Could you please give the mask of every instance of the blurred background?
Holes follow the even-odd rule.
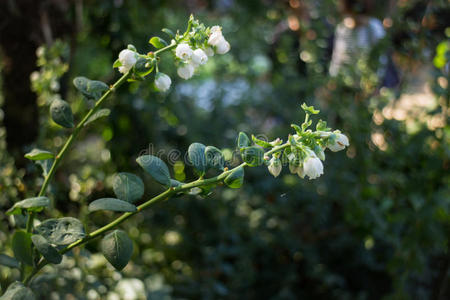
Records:
[[[189,81],[178,78],[170,55],[164,56],[159,70],[171,76],[174,84],[168,93],[156,93],[151,80],[125,85],[108,101],[112,114],[85,130],[57,173],[49,193],[56,209],[39,217],[75,216],[87,222],[89,232],[115,218],[113,213],[87,214],[87,204],[94,199],[112,195],[112,179],[116,172],[134,172],[146,181],[145,199],[163,191],[134,161],[141,151],[150,148],[157,152],[178,149],[184,153],[192,141],[216,146],[230,154],[234,149],[239,130],[272,138],[288,136],[291,123],[304,120],[299,106],[303,101],[321,110],[321,117],[331,127],[340,129],[349,137],[351,146],[342,152],[326,154],[325,174],[315,181],[302,180],[285,170],[276,180],[263,167],[246,170],[245,186],[238,190],[219,188],[209,197],[185,196],[159,204],[121,225],[134,241],[133,259],[121,273],[115,271],[97,251],[97,241],[75,251],[57,267],[48,267],[33,283],[41,299],[450,299],[449,250],[450,223],[449,112],[450,4],[445,0],[340,1],[336,0],[163,0],[2,0],[0,6],[0,252],[12,255],[9,243],[12,226],[22,226],[23,219],[10,219],[3,213],[17,200],[36,195],[42,183],[41,168],[23,158],[23,154],[36,146],[57,152],[69,133],[49,121],[48,103],[59,97],[70,102],[77,121],[89,107],[72,86],[73,77],[82,76],[111,83],[120,76],[111,66],[125,45],[133,43],[142,54],[152,50],[147,40],[154,35],[164,36],[160,28],[184,31],[190,13],[209,26],[220,24],[232,51],[212,59]],[[194,180],[193,171],[180,160],[170,165],[173,176],[180,181]],[[3,289],[19,275],[16,271],[0,266],[0,282]],[[174,159],[163,155],[165,162]]]

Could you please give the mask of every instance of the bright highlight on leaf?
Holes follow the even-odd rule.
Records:
[[[89,204],[88,209],[91,213],[92,212],[100,210],[105,210],[121,212],[136,212],[137,210],[136,206],[128,202],[119,199],[113,198],[102,198],[94,201]]]
[[[18,202],[13,205],[6,213],[8,215],[15,215],[22,214],[24,210],[25,211],[32,212],[39,212],[50,205],[50,200],[46,197],[37,197],[33,198],[29,198]]]
[[[52,244],[59,245],[65,245],[73,243],[77,240],[85,237],[85,232],[83,224],[77,219],[70,217],[65,217],[57,219],[48,219],[44,221],[39,225],[35,229],[36,233],[42,235],[45,239]]]

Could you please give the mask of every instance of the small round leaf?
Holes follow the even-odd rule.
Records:
[[[25,154],[24,157],[31,160],[43,160],[50,159],[54,157],[54,154],[48,151],[39,149],[34,149],[28,153]]]
[[[19,268],[19,262],[14,258],[4,254],[0,254],[0,265],[2,265],[13,268]]]
[[[0,297],[0,300],[34,300],[36,299],[31,289],[25,286],[20,282],[17,281],[11,284],[10,284],[8,288],[4,294]]]
[[[250,140],[247,135],[243,132],[240,132],[238,138],[237,145],[239,149],[250,146]]]
[[[51,263],[55,264],[59,264],[62,260],[62,256],[55,247],[52,246],[43,236],[39,235],[32,235],[31,238],[32,241],[37,250],[41,253],[44,258]]]
[[[221,151],[217,148],[213,146],[207,146],[205,149],[205,153],[207,165],[208,167],[216,169],[220,171],[224,169],[225,160],[224,156]]]
[[[18,202],[13,205],[6,213],[8,215],[14,215],[21,214],[24,210],[34,212],[39,212],[50,205],[50,200],[46,197],[35,197],[33,198],[28,198],[24,200]]]
[[[52,101],[52,103],[50,107],[50,113],[52,118],[54,122],[61,126],[66,128],[70,128],[74,127],[73,116],[72,111],[70,106],[66,101],[57,99]]]
[[[115,230],[104,237],[101,242],[101,251],[107,260],[119,271],[123,269],[128,263],[132,255],[133,251],[133,242],[124,231],[120,230]]]
[[[35,230],[38,234],[42,235],[45,238],[51,243],[57,245],[65,245],[70,244],[76,241],[85,237],[85,232],[83,224],[77,219],[70,217],[63,217],[65,218],[54,219],[50,219],[46,220],[36,227]]]
[[[166,164],[162,160],[157,157],[150,155],[146,155],[136,158],[137,163],[159,183],[170,187],[170,175],[169,170]]]
[[[123,172],[117,174],[114,179],[113,185],[113,189],[115,194],[118,198],[128,202],[133,203],[142,197],[144,193],[144,184],[142,180],[137,176],[130,173]]]
[[[239,188],[242,186],[244,177],[244,168],[242,167],[240,167],[236,169],[227,176],[224,181],[227,186],[231,188]]]
[[[188,156],[190,161],[193,165],[200,175],[202,175],[205,173],[207,166],[205,152],[205,145],[204,145],[200,143],[194,143],[189,146],[188,151]]]
[[[263,158],[264,154],[264,150],[262,148],[255,146],[251,146],[249,147],[243,148],[242,155],[243,161],[247,163],[249,166],[253,167],[258,166],[262,164],[264,160]]]
[[[89,204],[88,211],[92,212],[100,210],[105,210],[121,212],[136,212],[137,210],[136,206],[128,202],[119,199],[113,198],[102,198],[94,201]]]
[[[12,249],[14,253],[15,258],[19,261],[26,264],[31,265],[33,265],[32,253],[31,240],[31,234],[21,230],[16,230],[13,235],[12,238]]]

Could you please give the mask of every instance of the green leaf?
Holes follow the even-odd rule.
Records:
[[[242,155],[243,161],[247,163],[249,166],[253,167],[261,165],[263,162],[264,151],[262,148],[255,146],[251,146],[249,147],[243,148]]]
[[[3,265],[12,268],[19,268],[19,262],[14,258],[4,254],[0,254],[0,265]]]
[[[247,135],[243,132],[240,132],[238,138],[237,145],[239,149],[241,149],[250,146],[250,140]]]
[[[313,106],[307,106],[306,103],[303,103],[301,106],[301,108],[306,112],[304,113],[313,114],[317,114],[321,111],[319,110],[315,110]]]
[[[169,170],[166,164],[162,160],[157,157],[150,155],[146,155],[136,158],[137,163],[159,183],[163,185],[170,186],[170,175]]]
[[[113,64],[113,68],[117,68],[121,66],[122,66],[122,64],[118,58]],[[75,82],[74,83],[75,85]]]
[[[31,238],[32,241],[37,250],[41,253],[44,258],[51,263],[55,264],[59,264],[62,260],[62,256],[55,247],[52,246],[43,236],[39,235],[32,235]]]
[[[111,111],[108,109],[104,108],[99,110],[92,115],[91,116],[85,123],[84,126],[86,126],[91,123],[100,118],[109,116]]]
[[[50,205],[50,200],[46,197],[36,197],[34,198],[28,198],[24,200],[18,202],[13,205],[6,213],[8,215],[13,215],[22,214],[23,210],[34,212],[39,212]]]
[[[252,137],[252,141],[256,144],[262,147],[267,148],[271,148],[273,147],[270,143],[263,140],[256,138],[253,134]]]
[[[226,177],[224,181],[227,186],[231,188],[239,188],[242,186],[244,178],[244,169],[243,167],[239,167],[233,171]]]
[[[31,289],[27,287],[26,287],[20,282],[17,281],[11,284],[10,284],[8,288],[4,294],[0,297],[0,300],[34,300],[36,299]]]
[[[124,231],[120,230],[115,230],[103,238],[100,245],[101,247],[101,251],[106,259],[119,271],[123,269],[128,263],[132,255],[133,251],[133,242]]]
[[[225,160],[224,156],[221,151],[217,148],[213,146],[206,146],[205,151],[206,163],[209,168],[213,168],[218,170],[223,171],[225,162]]]
[[[54,122],[61,126],[66,128],[70,128],[74,127],[73,116],[72,111],[70,106],[65,100],[54,99],[50,107],[50,113],[52,118]]]
[[[302,128],[299,126],[295,124],[291,124],[291,127],[294,128],[298,135],[301,135],[302,133]]]
[[[50,159],[54,157],[54,154],[48,151],[35,148],[36,149],[34,149],[28,153],[25,154],[24,157],[31,160],[43,160]]]
[[[46,177],[48,174],[50,170],[53,165],[54,161],[54,159],[49,159],[45,160],[35,161],[37,162],[35,163],[41,166],[43,172],[43,176]]]
[[[35,230],[38,234],[42,235],[45,238],[51,243],[57,245],[65,245],[70,244],[76,241],[85,237],[85,232],[83,224],[77,219],[70,217],[65,217],[57,219],[50,219],[46,220],[36,227]]]
[[[101,81],[91,80],[85,77],[79,76],[81,77],[76,77],[73,81],[74,86],[81,92],[83,96],[89,100],[98,100],[103,94],[105,92],[109,90],[109,86],[105,83]],[[116,66],[117,62],[121,65],[119,60],[119,63],[118,60],[114,63],[114,66]]]
[[[179,181],[174,179],[170,179],[171,185],[171,187],[178,187],[184,184],[185,183],[183,183]]]
[[[154,65],[150,60],[140,57],[142,58],[139,58],[134,66],[135,73],[134,75],[136,76],[135,79],[142,80],[144,80],[144,77],[153,71],[154,67]]]
[[[16,230],[12,237],[12,248],[14,255],[17,260],[21,262],[29,265],[33,265],[33,254],[31,244],[31,234],[21,230]]]
[[[168,45],[166,41],[159,37],[152,37],[149,41],[149,43],[153,45],[155,48],[159,49],[164,47]]]
[[[161,31],[165,33],[171,38],[175,38],[175,35],[173,31],[167,28],[163,28]]]
[[[317,124],[316,125],[316,130],[319,131],[329,131],[332,129],[327,127],[327,122],[322,120],[319,120]]]
[[[198,172],[201,177],[205,172],[207,167],[205,152],[205,145],[204,145],[200,143],[193,143],[189,146],[188,151],[188,156],[189,160],[193,165],[194,167]]]
[[[121,212],[136,212],[137,210],[136,206],[128,202],[119,199],[113,198],[102,198],[94,201],[89,204],[88,209],[91,213],[92,212],[100,210],[105,210]]]
[[[115,194],[119,199],[132,203],[139,199],[143,196],[144,192],[144,184],[142,180],[137,176],[130,173],[123,172],[117,174],[114,179],[113,185],[113,189]]]

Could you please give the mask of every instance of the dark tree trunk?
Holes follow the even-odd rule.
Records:
[[[38,109],[36,101],[36,95],[31,91],[29,75],[36,69],[36,48],[44,42],[51,45],[53,38],[67,35],[73,32],[73,28],[68,21],[68,13],[70,9],[69,0],[0,0],[0,47],[4,64],[3,73],[3,82],[4,104],[3,109],[5,113],[4,124],[6,131],[7,150],[12,154],[18,167],[23,166],[25,162],[23,158],[24,147],[34,142],[38,135],[39,126],[38,119]]]

